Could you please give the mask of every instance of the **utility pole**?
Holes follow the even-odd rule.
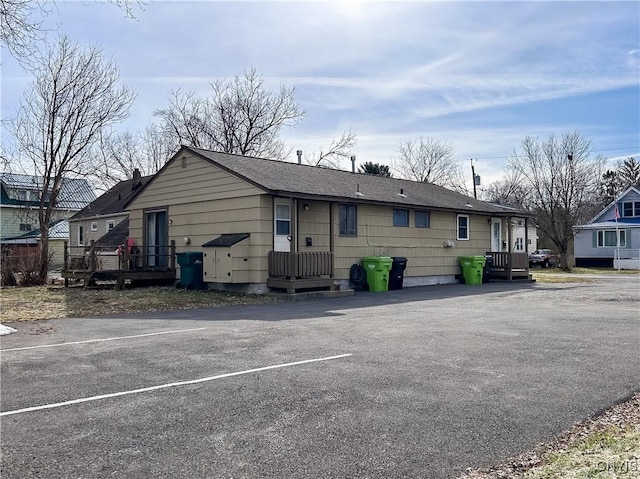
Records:
[[[473,159],[471,159],[471,168],[472,172],[473,188],[474,198],[477,199],[477,195],[476,186],[480,186],[480,176],[475,174],[474,164],[473,163]]]

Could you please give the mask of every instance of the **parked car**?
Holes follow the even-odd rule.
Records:
[[[532,267],[538,265],[544,268],[548,268],[552,266],[557,267],[559,263],[559,257],[552,250],[548,249],[540,249],[535,251],[529,255],[529,266]]]

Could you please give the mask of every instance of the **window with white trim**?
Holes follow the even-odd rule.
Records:
[[[98,231],[98,226],[97,222],[91,222],[90,227],[91,231],[93,232]]]
[[[621,204],[620,213],[621,217],[628,217],[626,218],[635,217],[640,217],[640,201],[631,201],[627,202],[622,202]]]
[[[78,226],[78,245],[83,245],[84,243],[84,227],[82,226]]]
[[[107,220],[106,223],[106,231],[109,232],[113,229],[115,225],[115,221],[113,220]]]
[[[626,230],[619,230],[617,235],[616,230],[598,230],[597,233],[597,247],[622,247],[622,248],[626,247]],[[616,236],[619,236],[619,245],[616,240]]]
[[[469,240],[469,215],[457,215],[457,240]]]

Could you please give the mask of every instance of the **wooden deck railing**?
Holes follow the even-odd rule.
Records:
[[[70,246],[65,241],[64,248],[64,270],[89,272],[104,271],[130,271],[162,267],[175,271],[175,241],[172,240],[168,246],[148,246],[147,250],[154,255],[157,265],[149,265],[145,254],[140,251],[140,247],[134,246],[131,250],[123,245],[96,247],[93,240],[88,246]]]
[[[528,269],[528,256],[526,253],[504,252],[489,252],[486,254],[492,256],[492,267],[496,268],[513,269]]]
[[[270,251],[268,255],[268,275],[272,278],[308,278],[326,276],[333,277],[334,271],[333,252],[282,252]]]
[[[487,252],[486,255],[491,257],[491,264],[489,267],[489,274],[493,277],[500,277],[505,278],[510,281],[514,279],[528,277],[529,275],[529,266],[527,253],[504,252]]]

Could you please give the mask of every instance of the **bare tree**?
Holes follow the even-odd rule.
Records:
[[[36,46],[39,41],[43,40],[47,32],[44,26],[44,20],[51,12],[55,5],[55,1],[35,0],[0,0],[0,44],[8,49],[11,55],[22,62],[29,63],[37,50]],[[143,6],[146,1],[138,0],[111,0],[110,2],[123,10],[127,17],[134,18],[134,5]]]
[[[539,229],[543,235],[551,241],[562,256],[562,267],[568,269],[567,253],[573,236],[572,227],[589,220],[598,208],[599,181],[604,163],[603,157],[594,157],[590,142],[582,137],[578,132],[572,132],[559,136],[552,135],[546,140],[529,137],[524,139],[519,150],[514,152],[508,160],[507,170],[517,182],[528,190],[525,207],[534,214]]]
[[[25,161],[31,162],[33,171],[42,178],[42,194],[40,198],[38,219],[41,236],[40,263],[39,275],[41,282],[46,280],[49,256],[49,228],[56,206],[64,176],[85,175],[96,167],[97,156],[94,147],[100,139],[101,132],[126,118],[136,95],[126,87],[119,85],[119,74],[114,62],[105,60],[100,50],[96,47],[82,48],[62,36],[53,48],[35,62],[33,84],[25,93],[15,119],[9,125],[17,152]]]
[[[279,159],[283,159],[288,155],[280,136],[281,129],[286,126],[295,126],[304,114],[293,98],[295,90],[281,85],[279,91],[273,92],[266,89],[263,78],[254,68],[231,80],[220,80],[211,84],[211,96],[202,99],[192,91],[175,90],[171,92],[169,108],[155,111],[156,116],[160,118],[163,131],[172,138],[175,144],[181,144],[235,154]]]
[[[512,206],[524,209],[529,195],[529,191],[518,179],[518,175],[509,170],[503,179],[492,183],[481,192],[481,200],[499,204]]]
[[[95,187],[102,191],[106,191],[119,182],[133,177],[134,170],[138,169],[143,176],[154,175],[178,149],[179,145],[171,143],[169,138],[163,133],[157,125],[149,124],[145,130],[134,134],[129,132],[115,133],[108,133],[101,136],[98,151],[100,158],[100,163],[97,169],[92,172],[90,178]]]
[[[454,162],[453,157],[455,150],[451,143],[434,139],[421,137],[417,140],[412,140],[401,143],[398,150],[399,156],[393,163],[393,169],[397,171],[401,177],[417,181],[432,183],[459,191],[467,191],[465,185],[460,165]]]
[[[340,161],[349,158],[352,150],[355,146],[357,142],[356,134],[349,130],[342,133],[341,138],[334,138],[326,150],[320,149],[318,153],[314,152],[304,158],[304,163],[314,166],[318,166],[336,169],[340,169]]]

